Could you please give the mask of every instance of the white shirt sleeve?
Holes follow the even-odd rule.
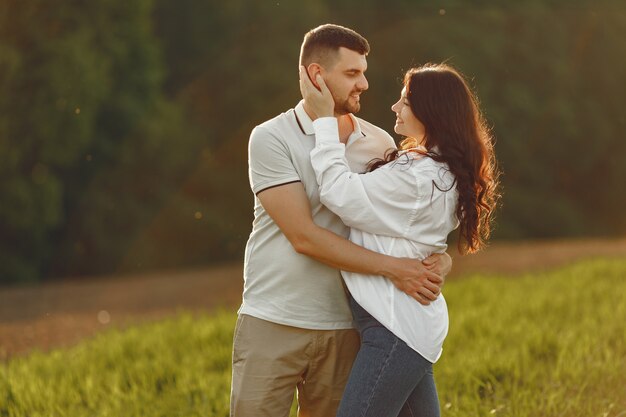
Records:
[[[410,160],[405,163],[390,163],[370,173],[360,174],[352,173],[345,158],[345,145],[339,142],[337,119],[333,117],[319,118],[313,122],[316,135],[316,146],[311,152],[311,162],[316,174],[316,178],[320,188],[320,198],[323,204],[339,216],[346,225],[370,233],[405,238],[414,220],[421,196],[418,179],[410,165],[416,160]]]

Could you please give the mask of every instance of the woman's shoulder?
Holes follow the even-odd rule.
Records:
[[[418,179],[432,181],[430,180],[445,184],[448,186],[454,183],[454,176],[450,170],[448,164],[442,161],[438,161],[428,154],[422,151],[423,149],[416,148],[406,150],[403,157],[408,161],[410,161],[411,170]]]
[[[435,168],[441,165],[448,165],[442,162],[439,162],[432,158],[428,153],[426,149],[421,147],[416,147],[402,150],[398,152],[398,156],[397,160],[403,162],[410,162],[410,166],[415,168],[424,169]]]

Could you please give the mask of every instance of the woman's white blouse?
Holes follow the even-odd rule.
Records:
[[[344,156],[345,146],[339,141],[337,119],[333,117],[315,119],[316,146],[311,153],[311,160],[320,189],[321,202],[338,215],[351,229],[349,238],[352,242],[374,251],[397,257],[425,258],[431,254],[445,252],[447,247],[446,240],[449,233],[458,226],[456,211],[458,197],[453,176],[444,164],[411,152],[403,154],[397,160],[369,173],[361,174],[352,173]],[[434,363],[441,356],[443,342],[448,330],[448,315],[445,299],[442,295],[425,307],[398,289],[386,278],[342,271],[342,275],[351,294],[358,303],[389,330],[428,360]]]

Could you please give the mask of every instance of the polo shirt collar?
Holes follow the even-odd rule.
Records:
[[[307,135],[314,135],[315,133],[311,119],[308,115],[304,109],[304,100],[302,100],[295,106],[295,113],[299,124],[303,131]],[[351,113],[348,114],[352,121],[354,128],[354,130],[351,136],[361,137],[365,136],[362,131],[359,123],[357,118]]]
[[[301,100],[295,108],[295,112],[298,123],[304,134],[309,135],[314,135],[314,130],[311,118],[308,115],[304,109],[304,100]]]

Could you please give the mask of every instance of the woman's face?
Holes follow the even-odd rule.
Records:
[[[421,144],[425,135],[425,127],[417,117],[413,113],[410,107],[408,99],[406,95],[406,87],[402,89],[402,90],[400,99],[391,107],[391,110],[396,113],[396,122],[393,130],[398,134],[416,139]]]

